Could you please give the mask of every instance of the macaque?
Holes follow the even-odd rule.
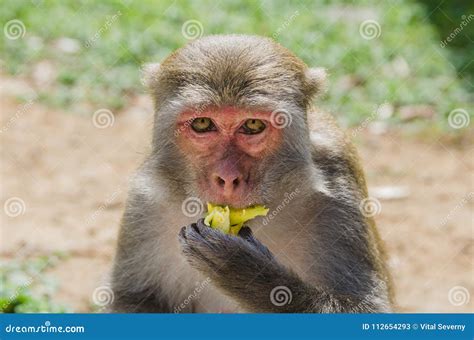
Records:
[[[155,112],[151,152],[133,178],[121,226],[112,278],[114,300],[111,310],[115,312],[200,313],[290,312],[301,313],[354,313],[391,312],[394,303],[390,276],[385,263],[386,257],[373,220],[359,207],[367,195],[365,179],[355,149],[330,116],[312,107],[313,97],[323,91],[326,74],[322,68],[309,68],[290,51],[268,38],[240,35],[224,35],[200,38],[175,51],[160,64],[145,67],[144,78],[154,102]],[[261,205],[269,209],[268,217],[258,217],[246,223],[237,235],[226,234],[203,224],[206,202],[238,208]],[[195,213],[186,212],[188,202],[194,206]]]

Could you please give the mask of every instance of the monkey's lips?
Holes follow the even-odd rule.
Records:
[[[237,194],[229,196],[207,190],[205,190],[203,197],[207,203],[209,202],[215,205],[225,206],[229,206],[231,208],[238,209],[242,209],[251,206],[260,205],[264,205],[250,193],[246,195]]]
[[[241,209],[246,208],[251,206],[260,205],[253,200],[239,199],[234,198],[230,199],[229,199],[214,197],[216,198],[211,198],[207,200],[209,202],[215,205],[224,206],[229,206],[229,208],[236,209]]]

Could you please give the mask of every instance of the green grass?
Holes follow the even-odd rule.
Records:
[[[0,313],[61,313],[69,311],[66,307],[57,304],[52,301],[57,288],[55,281],[51,280],[48,276],[44,274],[45,270],[54,266],[60,258],[60,256],[45,256],[23,261],[16,261],[0,262]]]
[[[160,61],[172,51],[187,42],[181,31],[183,23],[191,19],[201,21],[205,34],[241,33],[271,36],[292,50],[310,65],[326,67],[331,74],[329,91],[320,104],[339,116],[341,121],[347,124],[357,124],[372,114],[375,107],[385,102],[393,104],[395,109],[407,105],[426,104],[434,106],[437,122],[444,126],[448,112],[456,108],[463,108],[472,114],[472,90],[457,77],[456,68],[451,65],[449,49],[439,47],[440,37],[427,16],[428,12],[422,4],[412,1],[359,1],[356,6],[350,1],[174,1],[72,1],[11,0],[3,1],[0,16],[3,25],[11,19],[20,19],[26,27],[25,37],[15,40],[3,39],[0,50],[8,74],[30,77],[39,61],[49,61],[55,69],[54,81],[48,86],[38,86],[40,99],[50,105],[67,108],[68,112],[90,113],[103,106],[116,111],[126,107],[134,94],[143,91],[139,78],[139,67],[146,62]],[[359,33],[359,26],[366,19],[375,19],[380,25],[382,34],[376,39],[364,40]],[[60,52],[55,46],[55,41],[63,37],[75,39],[81,45],[78,52],[69,54]],[[92,46],[86,48],[86,43],[98,32],[100,36]],[[118,17],[109,27],[103,28],[113,15]],[[90,104],[90,111],[84,108],[84,103]],[[392,121],[398,122],[397,110]]]
[[[461,15],[474,13],[472,1],[460,1],[461,5],[440,11],[431,1],[358,1],[355,6],[352,1],[325,1],[321,0],[289,1],[250,0],[244,1],[156,1],[147,0],[122,1],[88,1],[2,0],[0,18],[3,28],[9,20],[21,20],[27,30],[23,38],[10,41],[3,33],[0,48],[2,70],[7,74],[32,81],[40,63],[51,65],[55,75],[49,84],[36,84],[35,89],[42,103],[78,114],[90,114],[100,108],[120,110],[128,106],[135,95],[143,92],[139,77],[139,68],[143,63],[160,61],[175,49],[188,42],[182,33],[182,25],[188,20],[198,20],[202,25],[205,35],[232,33],[255,34],[272,37],[293,51],[309,65],[327,68],[330,74],[330,84],[327,95],[320,100],[320,105],[332,112],[347,126],[361,123],[373,114],[375,108],[382,103],[390,103],[396,109],[389,121],[394,124],[400,123],[399,109],[405,106],[422,104],[432,106],[436,113],[433,121],[418,120],[405,129],[429,125],[429,133],[434,134],[437,128],[452,131],[447,124],[447,116],[452,109],[461,108],[473,115],[472,78],[474,48],[473,43],[474,20],[447,48],[440,48],[440,42],[459,25]],[[44,269],[53,263],[42,257],[31,261],[2,264],[0,303],[3,312],[42,312],[65,311],[64,307],[53,304],[51,298],[55,286],[44,276]],[[380,37],[370,40],[363,39],[359,32],[360,24],[367,19],[374,19],[381,25]],[[59,38],[75,39],[80,48],[76,53],[64,53],[55,46]],[[88,43],[96,34],[100,35],[90,47]],[[452,16],[450,21],[446,19],[446,13]]]

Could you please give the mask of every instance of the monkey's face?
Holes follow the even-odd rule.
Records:
[[[177,129],[183,132],[178,135],[178,146],[184,154],[192,168],[196,178],[197,188],[202,198],[212,203],[237,207],[244,207],[254,204],[262,203],[259,192],[263,175],[260,170],[265,160],[277,150],[282,139],[281,130],[274,127],[270,120],[271,112],[254,112],[231,107],[211,109],[198,113],[191,110],[180,114],[177,123]]]

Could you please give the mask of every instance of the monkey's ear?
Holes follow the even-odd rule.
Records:
[[[149,89],[154,87],[153,85],[157,83],[160,66],[160,64],[158,63],[146,63],[148,64],[144,64],[141,68],[141,81],[143,85]]]
[[[311,95],[324,93],[326,89],[327,73],[325,69],[323,68],[308,68],[305,73],[306,81],[310,89],[310,91]]]

